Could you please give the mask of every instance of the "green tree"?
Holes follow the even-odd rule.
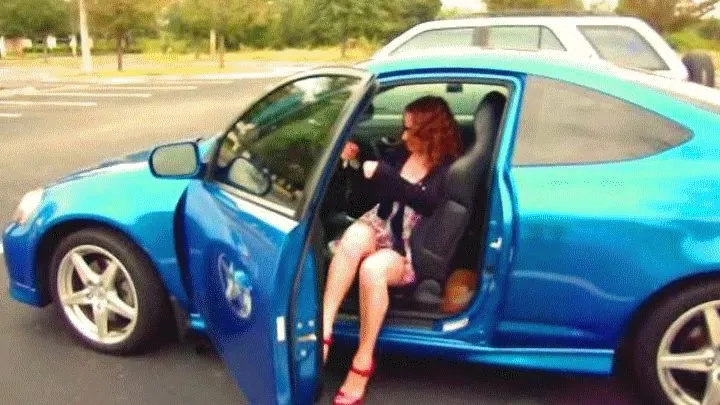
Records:
[[[556,10],[579,11],[585,9],[582,0],[487,0],[488,10],[493,12],[502,11],[536,10]]]
[[[0,34],[10,37],[19,37],[24,36],[36,40],[43,39],[45,57],[47,61],[47,35],[53,35],[57,36],[66,35],[70,32],[70,20],[68,4],[62,0],[1,0],[0,5]]]
[[[211,20],[213,29],[217,32],[219,45],[219,67],[224,68],[224,56],[226,45],[228,38],[232,47],[236,47],[243,43],[252,42],[259,28],[260,31],[266,30],[268,23],[268,13],[269,5],[267,0],[210,0],[211,8]]]
[[[127,36],[134,32],[146,32],[157,27],[158,23],[158,15],[162,8],[167,4],[169,0],[98,0],[87,2],[89,19],[94,30],[114,38],[116,42],[117,62],[118,72],[123,70],[123,53]]]
[[[364,37],[378,42],[386,41],[416,24],[436,18],[441,8],[441,0],[306,0],[310,14],[310,23],[309,36],[313,45],[341,43],[341,53],[344,58],[348,40],[354,37]]]
[[[420,23],[433,20],[439,16],[442,5],[440,0],[393,0],[384,2],[385,15],[383,21],[387,21],[384,26],[375,28],[381,33],[381,38],[377,38],[384,42],[390,40],[411,27]],[[372,38],[371,34],[366,32],[367,37]]]
[[[660,33],[665,33],[678,31],[688,26],[698,22],[704,16],[713,10],[715,6],[720,0],[700,0],[696,1],[674,0],[620,0],[617,11],[621,14],[635,16],[644,20]]]
[[[184,1],[173,4],[168,12],[168,30],[178,38],[189,39],[195,51],[196,59],[198,58],[203,41],[213,27],[212,16],[212,9],[211,4],[204,0],[184,0]]]

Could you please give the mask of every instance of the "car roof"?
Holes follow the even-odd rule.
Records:
[[[622,24],[623,25],[645,25],[645,22],[635,17],[625,16],[551,16],[523,15],[521,16],[494,16],[475,18],[459,18],[435,20],[422,23],[416,25],[411,28],[413,30],[426,30],[431,29],[464,26],[503,25],[536,25],[541,24],[564,23],[572,22],[587,25]]]
[[[601,59],[578,58],[566,52],[545,50],[535,51],[523,51],[492,49],[484,49],[476,47],[453,47],[404,53],[400,55],[366,61],[356,65],[369,71],[381,78],[403,72],[449,69],[477,69],[491,72],[542,76],[558,80],[567,81],[592,87],[600,87],[608,81],[614,82],[620,80],[628,84],[650,88],[672,96],[679,100],[703,105],[713,111],[720,112],[720,90],[692,83],[664,77],[640,70],[624,68]]]
[[[535,51],[522,51],[498,49],[486,49],[475,47],[447,47],[440,49],[430,49],[404,53],[399,55],[370,60],[356,65],[379,75],[385,75],[397,71],[424,69],[463,68],[485,69],[489,70],[542,75],[554,77],[566,74],[569,70],[584,72],[590,74],[610,74],[609,72],[618,68],[614,65],[603,60],[586,58],[578,58],[566,52],[545,50]]]

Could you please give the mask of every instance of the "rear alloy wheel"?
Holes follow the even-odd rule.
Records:
[[[145,257],[137,251],[132,244],[116,233],[97,229],[89,229],[72,234],[61,242],[53,257],[51,271],[51,288],[58,312],[73,334],[85,345],[101,352],[116,354],[129,354],[146,348],[155,338],[160,331],[164,314],[167,308],[167,301],[159,280]]]
[[[688,290],[669,299],[655,311],[638,333],[634,348],[634,368],[635,374],[641,382],[646,395],[652,404],[701,405],[720,405],[720,283],[709,283],[709,285]]]

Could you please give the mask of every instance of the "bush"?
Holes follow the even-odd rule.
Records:
[[[195,50],[191,45],[190,47],[189,41],[180,39],[175,39],[169,36],[164,36],[164,38],[138,38],[135,45],[142,53],[178,53],[183,54]]]
[[[53,49],[48,49],[48,55],[55,56],[65,56],[72,55],[71,48],[66,44],[59,44]],[[42,44],[33,44],[32,48],[25,49],[24,54],[44,54],[44,48]]]
[[[693,50],[720,50],[720,42],[703,38],[695,28],[689,28],[684,30],[668,35],[666,39],[671,46],[678,52],[687,52]]]

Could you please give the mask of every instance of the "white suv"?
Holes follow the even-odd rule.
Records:
[[[416,25],[393,40],[373,55],[372,59],[379,59],[407,52],[458,46],[476,46],[485,48],[533,51],[565,51],[579,57],[599,58],[624,67],[646,70],[668,77],[683,80],[688,80],[714,87],[715,70],[711,58],[705,54],[693,52],[682,58],[647,24],[638,18],[615,16],[551,16],[523,15],[525,16],[469,18],[433,21]]]

